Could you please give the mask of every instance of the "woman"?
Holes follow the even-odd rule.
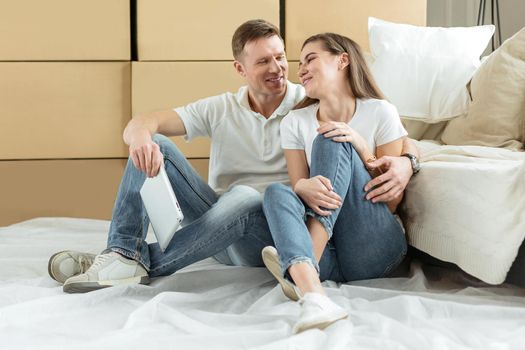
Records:
[[[366,163],[384,155],[397,156],[401,155],[403,139],[407,134],[402,125],[395,107],[386,101],[374,82],[358,45],[350,39],[333,33],[325,33],[309,37],[303,45],[300,58],[299,78],[308,96],[281,122],[281,138],[292,187],[274,183],[266,191],[263,206],[275,244],[263,250],[263,259],[267,267],[279,281],[286,295],[293,300],[301,299],[301,316],[293,331],[298,332],[314,327],[323,328],[336,321],[347,317],[347,312],[329,299],[321,286],[321,281],[330,280],[344,282],[385,276],[401,262],[406,253],[406,242],[403,230],[393,213],[402,195],[387,204],[366,201],[364,187],[371,177],[366,168]]]

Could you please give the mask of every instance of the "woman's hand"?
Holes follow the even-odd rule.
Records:
[[[317,129],[318,133],[321,134],[326,138],[332,138],[333,141],[340,142],[347,142],[351,143],[356,152],[357,152],[363,163],[366,166],[369,159],[375,158],[374,154],[369,150],[367,143],[360,134],[343,122],[335,122],[331,121],[325,123]]]
[[[294,191],[313,211],[322,216],[327,216],[331,215],[331,212],[326,210],[320,209],[322,208],[335,210],[341,206],[342,200],[340,196],[332,190],[333,188],[329,179],[319,175],[308,179],[301,179],[295,184]]]
[[[323,134],[327,138],[331,138],[337,142],[347,142],[354,143],[356,140],[356,133],[347,123],[330,121],[331,122],[326,122],[321,125],[317,130],[318,134]]]

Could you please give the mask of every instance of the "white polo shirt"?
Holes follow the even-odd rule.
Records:
[[[179,107],[174,109],[182,119],[187,133],[186,138],[187,142],[198,136],[211,137],[211,148],[209,170],[209,184],[219,195],[225,192],[234,185],[245,185],[250,186],[262,193],[268,185],[277,182],[289,184],[286,163],[281,147],[280,134],[280,123],[283,118],[304,96],[304,89],[299,85],[287,81],[287,91],[282,103],[268,119],[251,109],[248,100],[248,90],[246,86],[241,87],[236,94],[227,93],[199,100],[183,107]]]

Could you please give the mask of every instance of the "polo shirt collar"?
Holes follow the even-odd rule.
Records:
[[[284,116],[294,107],[295,103],[295,98],[297,86],[298,85],[294,84],[287,80],[287,84],[286,93],[284,99],[269,119],[273,118],[276,116]],[[253,112],[250,105],[248,98],[248,86],[242,86],[239,90],[236,96],[238,103],[242,106],[248,110]]]

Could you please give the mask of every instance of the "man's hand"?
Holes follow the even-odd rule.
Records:
[[[371,169],[380,168],[384,173],[368,182],[364,189],[367,193],[372,187],[379,186],[366,195],[366,200],[372,200],[373,203],[380,202],[388,202],[400,197],[403,193],[413,173],[412,167],[409,158],[402,156],[398,157],[384,156],[373,162],[367,163],[367,167]]]
[[[294,190],[299,197],[316,213],[322,216],[330,216],[332,212],[321,209],[321,207],[328,209],[336,209],[340,207],[342,203],[342,200],[338,194],[334,192],[329,179],[319,175],[308,179],[300,179],[295,185]]]
[[[135,166],[135,167],[143,172],[149,177],[153,177],[158,174],[160,167],[163,163],[163,156],[158,145],[154,142],[149,134],[142,137],[134,139],[129,148],[130,155]]]

